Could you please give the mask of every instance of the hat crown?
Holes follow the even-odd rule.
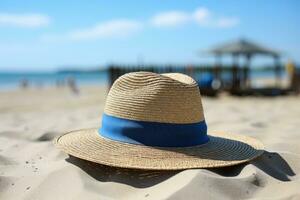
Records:
[[[177,73],[158,74],[149,72],[134,72],[123,75],[116,80],[112,86],[107,97],[104,113],[116,117],[133,120],[150,122],[171,123],[186,124],[199,122],[204,120],[203,107],[202,107],[200,91],[195,80],[188,76],[183,74]]]

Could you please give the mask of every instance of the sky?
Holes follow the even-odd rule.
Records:
[[[133,64],[141,63],[146,64],[163,64],[176,63],[180,64],[207,63],[213,62],[213,58],[200,52],[206,49],[220,43],[241,38],[246,38],[283,52],[283,60],[291,59],[298,63],[300,62],[300,1],[294,0],[235,1],[231,0],[224,1],[216,0],[199,1],[193,0],[186,1],[164,0],[140,1],[129,0],[125,1],[105,1],[97,0],[79,1],[75,0],[71,1],[55,0],[48,1],[28,0],[0,0],[0,71],[51,71],[63,68],[87,68],[104,67],[112,63]],[[263,59],[258,57],[254,62],[261,63]],[[229,58],[224,58],[224,62],[229,62]],[[264,62],[270,62],[267,58]]]

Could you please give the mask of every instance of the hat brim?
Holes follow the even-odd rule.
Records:
[[[241,135],[224,133],[213,133],[209,134],[210,141],[208,143],[201,145],[189,147],[154,147],[117,142],[103,137],[98,133],[98,129],[88,129],[69,132],[55,139],[54,142],[56,146],[68,154],[86,160],[105,165],[124,168],[128,168],[154,170],[173,170],[197,168],[209,168],[235,165],[249,161],[259,156],[264,152],[263,148],[263,144],[259,141],[253,138]]]

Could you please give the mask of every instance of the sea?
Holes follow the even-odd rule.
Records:
[[[67,72],[63,73],[57,72],[33,72],[27,73],[0,72],[0,90],[11,90],[20,87],[21,82],[24,81],[28,82],[28,87],[44,87],[55,86],[62,83],[66,82],[67,79],[71,78],[76,81],[76,84],[81,85],[106,85],[108,81],[108,73],[105,71],[100,71],[98,72],[89,73],[81,72]]]
[[[9,90],[16,89],[20,86],[21,82],[25,80],[28,82],[29,87],[44,87],[55,86],[59,83],[64,82],[71,77],[75,80],[77,85],[107,85],[109,80],[108,79],[108,71],[97,71],[95,72],[62,72],[64,73],[58,72],[28,72],[24,73],[14,72],[0,72],[0,89],[1,91],[5,90]],[[252,71],[250,75],[251,78],[267,78],[274,77],[274,73],[267,71]],[[195,79],[200,76],[195,73]],[[284,78],[285,74],[282,74],[283,79]]]

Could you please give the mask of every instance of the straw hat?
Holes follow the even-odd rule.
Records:
[[[108,94],[104,111],[101,128],[88,129],[73,131],[56,138],[54,142],[57,147],[69,154],[82,159],[106,165],[125,168],[164,170],[172,170],[194,168],[208,168],[234,165],[252,160],[263,153],[263,146],[261,142],[253,138],[240,135],[219,132],[207,134],[207,127],[205,122],[200,93],[196,82],[189,76],[177,73],[159,74],[148,72],[135,72],[123,75],[115,81]]]

